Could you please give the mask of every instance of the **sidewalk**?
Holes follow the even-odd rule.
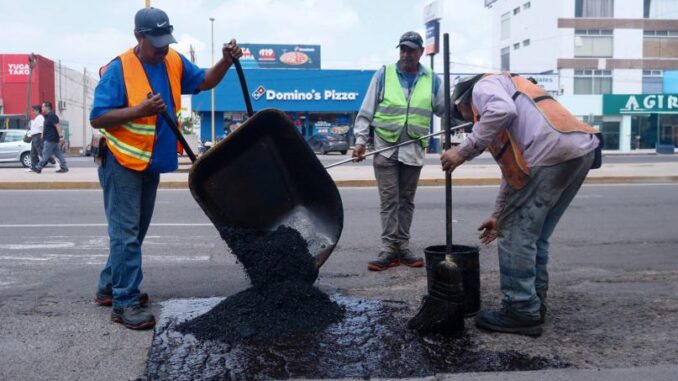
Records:
[[[26,172],[24,168],[0,168],[0,189],[99,189],[96,167],[80,168],[71,168],[68,173],[55,173],[53,168],[45,168],[41,174]],[[678,183],[678,161],[666,162],[618,163],[606,164],[601,168],[590,172],[585,183],[593,184],[610,183]],[[452,175],[454,185],[498,185],[502,175],[497,165],[493,163],[481,164],[470,162],[459,167]],[[376,186],[373,168],[369,165],[355,165],[349,163],[327,170],[339,187],[355,187]],[[187,188],[190,163],[187,158],[181,158],[179,171],[161,175],[161,188]],[[438,164],[424,165],[420,179],[420,186],[440,186],[445,184],[445,176]]]

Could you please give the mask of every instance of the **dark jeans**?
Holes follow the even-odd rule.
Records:
[[[422,167],[406,165],[393,158],[387,158],[378,154],[374,158],[374,167],[381,203],[381,209],[380,213],[382,230],[382,251],[391,252],[409,250],[410,231],[414,210],[414,200],[420,174]]]
[[[61,169],[68,169],[66,161],[62,151],[59,146],[59,142],[43,141],[43,150],[42,157],[39,163],[34,168],[41,169],[44,167],[52,156],[55,156],[59,162]]]
[[[576,195],[588,173],[594,158],[594,151],[585,156],[552,166],[532,167],[529,181],[521,190],[509,189],[504,210],[498,219],[498,248],[500,272],[500,286],[504,297],[503,301],[504,305],[515,312],[530,318],[539,318],[540,300],[536,292],[548,290],[548,278],[547,265],[549,257],[549,240],[560,219]]]
[[[31,149],[30,153],[31,157],[31,165],[35,167],[40,161],[40,156],[42,155],[43,147],[42,134],[33,134],[31,137]]]
[[[154,209],[156,194],[159,182],[159,173],[154,173],[133,171],[122,166],[116,161],[112,154],[108,152],[105,162],[98,168],[99,179],[103,189],[104,207],[108,223],[108,231],[110,243],[108,259],[101,273],[98,286],[100,290],[113,290],[113,307],[118,308],[125,308],[137,303],[140,292],[139,286],[143,278],[142,269],[142,254],[141,247],[148,229]]]

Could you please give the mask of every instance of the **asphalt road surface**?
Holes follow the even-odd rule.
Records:
[[[678,155],[635,154],[624,155],[620,154],[604,155],[604,163],[614,164],[627,163],[645,163],[674,162],[678,161]],[[90,167],[95,167],[92,157],[70,156],[66,158],[69,167],[73,168]],[[317,155],[323,165],[328,165],[338,161],[348,159],[350,155],[341,155],[338,153],[330,153],[323,155]],[[490,163],[494,163],[494,161],[489,155],[485,154],[471,161],[467,165],[472,164],[486,165]],[[439,157],[437,154],[427,154],[425,161],[425,165],[440,165]],[[4,162],[0,164],[0,170],[3,168],[18,168],[23,166],[18,162]],[[345,165],[357,165],[362,166],[367,165],[372,166],[372,157],[368,157],[364,162],[347,164]],[[183,160],[188,160],[187,157]]]
[[[586,185],[569,208],[551,242],[549,318],[540,339],[483,333],[468,324],[469,333],[479,347],[508,350],[518,348],[532,355],[555,355],[580,368],[611,368],[678,364],[676,360],[678,313],[678,184],[658,185]],[[133,379],[143,374],[152,332],[133,332],[109,321],[109,309],[92,304],[98,273],[107,256],[108,244],[100,190],[81,190],[77,191],[0,191],[0,379]],[[187,190],[161,190],[158,194],[156,212],[143,247],[145,276],[141,289],[150,294],[157,314],[161,300],[231,295],[249,286],[243,272]],[[345,210],[345,227],[338,247],[321,270],[319,287],[364,298],[399,300],[408,304],[414,313],[425,287],[425,270],[399,267],[383,273],[368,273],[365,263],[376,255],[379,242],[378,198],[376,188],[341,189]],[[492,209],[496,187],[456,187],[453,194],[454,243],[477,244],[477,226]],[[444,244],[444,188],[432,187],[418,189],[411,247],[417,252],[430,245]],[[481,247],[481,275],[484,306],[496,306],[499,301],[496,245]]]

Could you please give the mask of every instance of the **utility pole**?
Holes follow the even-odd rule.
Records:
[[[87,71],[86,66],[83,71],[83,103],[82,126],[82,156],[86,156],[87,136],[87,102],[86,104],[87,98]]]
[[[215,126],[215,90],[213,87],[211,90],[211,125],[212,147],[214,147],[216,143]],[[215,66],[214,65],[214,22],[215,18],[213,17],[208,18],[211,22],[211,67]]]
[[[27,87],[27,97],[25,114],[26,126],[28,129],[30,125],[30,112],[32,100],[31,96],[33,71],[36,60],[36,56],[32,52],[28,59],[29,63],[29,77]]]

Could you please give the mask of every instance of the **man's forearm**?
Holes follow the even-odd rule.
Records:
[[[202,91],[214,88],[223,78],[230,67],[231,63],[227,61],[222,57],[214,66],[206,71],[205,75],[205,79],[202,84],[198,85],[198,89]]]
[[[92,127],[98,129],[102,128],[106,128],[118,126],[131,121],[140,117],[141,117],[138,107],[127,107],[123,108],[113,109],[98,117],[90,121]]]

